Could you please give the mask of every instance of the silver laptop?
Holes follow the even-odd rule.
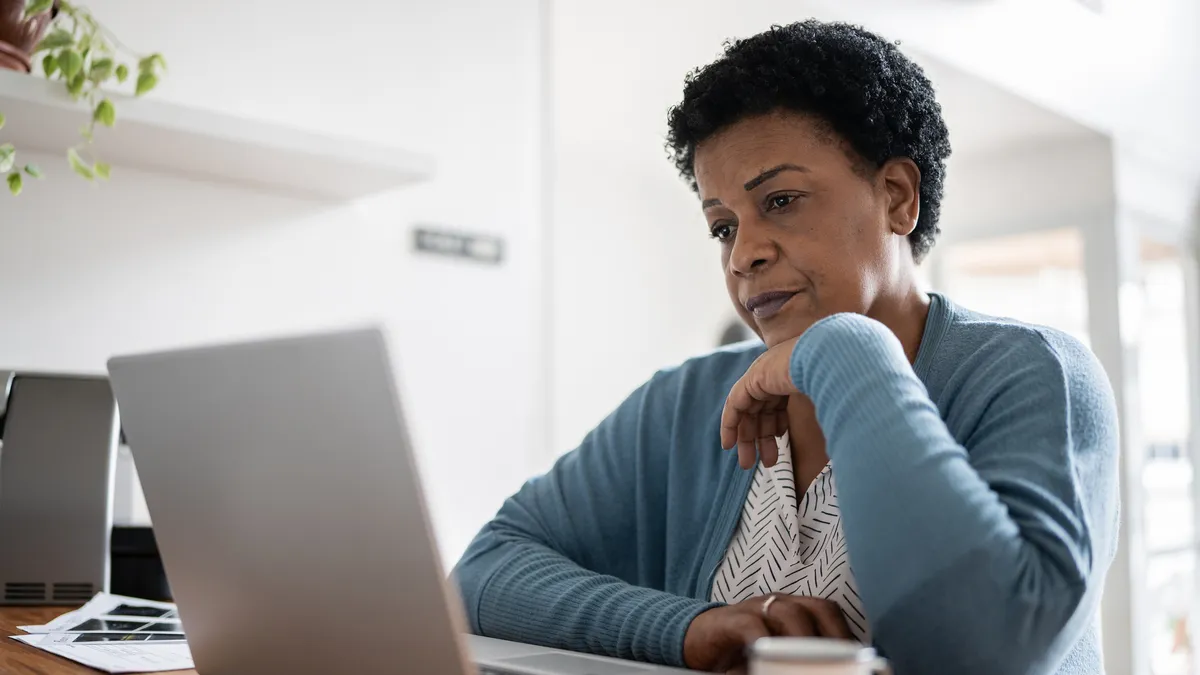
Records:
[[[108,364],[125,431],[143,485],[157,540],[198,671],[203,675],[254,675],[286,672],[292,675],[429,673],[463,675],[476,671],[536,675],[628,675],[682,671],[464,635],[461,600],[446,579],[432,532],[382,333],[372,329],[116,358]]]

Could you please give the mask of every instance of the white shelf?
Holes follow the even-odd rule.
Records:
[[[117,122],[114,128],[97,127],[94,146],[100,157],[114,167],[113,180],[119,180],[122,167],[252,188],[276,193],[322,200],[351,200],[408,185],[431,177],[433,163],[429,157],[392,147],[313,132],[155,100],[153,94],[137,99],[127,95],[109,94],[117,109]],[[8,119],[0,134],[0,142],[14,142],[19,151],[36,151],[62,156],[65,167],[65,150],[79,141],[79,130],[91,117],[86,105],[72,100],[60,82],[50,82],[41,77],[0,70],[0,110]]]

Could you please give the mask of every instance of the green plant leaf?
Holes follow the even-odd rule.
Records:
[[[149,72],[142,72],[138,78],[136,86],[136,95],[140,96],[152,90],[157,85],[158,81],[157,76]]]
[[[154,53],[139,60],[138,65],[139,71],[144,73],[148,72],[152,73],[158,70],[166,70],[166,62],[163,56],[159,53]]]
[[[51,78],[58,70],[58,65],[56,55],[52,53],[48,53],[43,58],[42,63],[44,74],[46,78]]]
[[[26,6],[25,13],[25,19],[29,19],[50,9],[53,4],[53,0],[29,0]]]
[[[67,89],[74,99],[78,100],[82,93],[85,80],[82,72],[80,72],[68,80]]]
[[[16,150],[12,143],[6,143],[0,146],[0,173],[4,173],[12,169],[15,162],[15,158]]]
[[[114,127],[116,115],[115,109],[110,99],[104,98],[97,106],[94,112],[94,119],[108,127]]]
[[[3,113],[0,113],[0,129],[2,129],[6,123],[6,119]]]
[[[80,54],[73,49],[68,48],[59,53],[58,58],[58,64],[63,73],[66,78],[71,79],[75,77],[81,70],[83,66],[83,59]]]
[[[113,70],[111,62],[108,67],[98,69],[94,67],[89,70],[88,79],[97,85],[99,85],[105,82],[113,76]]]
[[[36,179],[41,179],[43,176],[43,174],[38,166],[34,164],[30,163],[25,165],[24,169],[25,173],[32,177]]]
[[[74,43],[74,38],[70,32],[62,28],[56,28],[44,37],[35,48],[35,53],[40,51],[57,49],[72,46]]]
[[[111,165],[103,162],[96,162],[93,168],[96,176],[106,180],[110,178],[111,174]]]
[[[93,61],[89,70],[89,79],[95,83],[99,84],[112,76],[114,68],[114,61],[110,58],[101,58]]]
[[[124,83],[127,79],[129,75],[129,70],[128,66],[122,64],[116,67],[116,76],[119,83]]]
[[[21,192],[23,188],[23,182],[22,175],[18,172],[14,172],[8,175],[7,180],[9,190],[13,196],[18,196]]]
[[[68,162],[73,170],[82,177],[90,181],[94,179],[94,172],[79,155],[75,148],[70,148],[67,153]]]

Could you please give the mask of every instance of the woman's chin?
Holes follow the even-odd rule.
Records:
[[[757,322],[758,332],[765,344],[770,348],[798,337],[804,333],[815,321],[812,317],[806,316],[789,317],[777,316],[767,321]]]
[[[781,331],[775,331],[771,332],[765,331],[762,334],[762,338],[767,347],[770,348],[787,341],[797,336],[799,334],[785,333]]]

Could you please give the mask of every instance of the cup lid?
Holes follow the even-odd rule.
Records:
[[[874,660],[877,656],[874,649],[852,641],[818,638],[767,637],[755,641],[750,649],[752,658],[765,661],[787,661],[803,663],[862,663]]]

